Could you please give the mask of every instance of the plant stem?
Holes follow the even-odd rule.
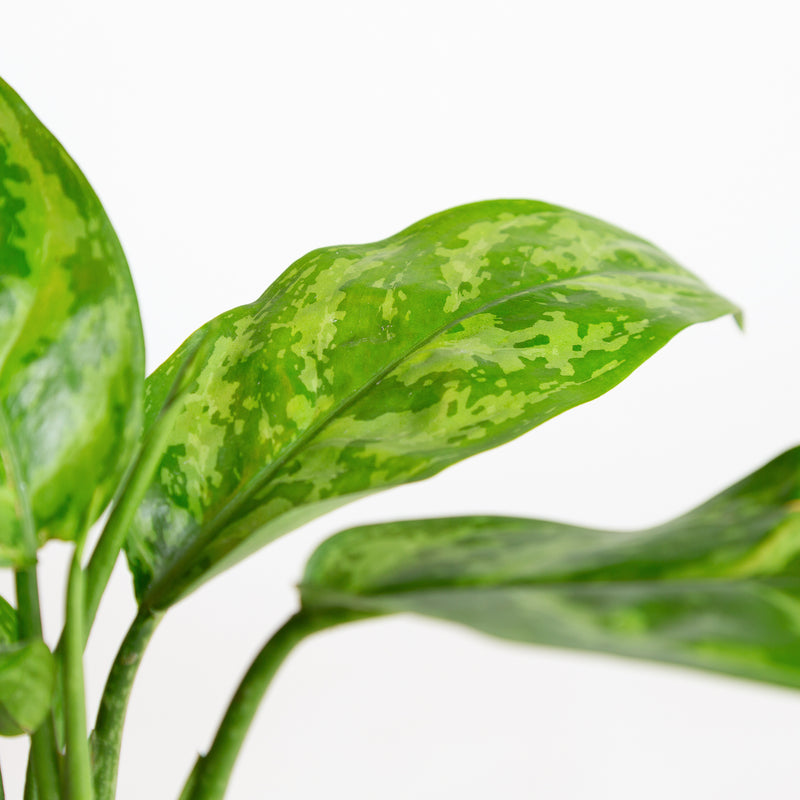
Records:
[[[221,723],[212,746],[207,755],[199,759],[181,795],[181,800],[222,800],[237,757],[263,697],[279,667],[294,647],[307,636],[317,631],[363,616],[347,611],[334,610],[329,612],[311,615],[302,611],[294,615],[266,644],[255,658],[240,684]]]
[[[85,647],[103,595],[121,550],[127,532],[157,466],[163,442],[169,430],[169,424],[175,412],[174,403],[163,411],[152,431],[142,446],[124,482],[124,488],[119,494],[83,575],[83,592],[82,649]],[[57,657],[62,658],[65,646],[65,640],[63,635],[55,650]],[[55,719],[60,720],[57,709],[59,700],[63,693],[62,685],[57,686]],[[55,728],[60,741],[64,734],[59,723]]]
[[[81,567],[81,542],[76,543],[70,570],[67,593],[63,668],[66,745],[66,769],[65,778],[67,797],[71,800],[91,800],[93,794],[86,720],[86,712],[83,661],[84,637],[84,607],[85,575]]]
[[[26,777],[23,800],[38,800],[38,794],[36,784],[35,776],[33,772],[33,767],[32,754],[29,754],[28,762],[26,772]]]
[[[49,716],[31,737],[31,753],[32,773],[42,796],[57,799],[60,795],[56,745],[54,731]],[[41,638],[42,634],[36,566],[16,571],[16,585],[20,628],[19,632],[20,638]]]
[[[171,395],[143,443],[117,502],[112,511],[97,543],[87,566],[85,620],[84,630],[87,637],[95,618],[101,599],[120,553],[125,537],[163,454],[163,447],[172,427],[175,416],[181,409],[181,405]],[[178,390],[173,386],[173,392]]]
[[[94,768],[94,787],[96,800],[114,800],[122,734],[127,707],[134,680],[145,649],[162,615],[141,608],[131,625],[114,661],[104,689],[94,731],[92,735],[92,752]]]
[[[19,627],[19,639],[43,639],[36,559],[38,540],[36,524],[20,460],[4,406],[0,402],[0,442],[5,445],[1,454],[9,480],[15,491],[25,547],[31,563],[15,570],[15,578]],[[31,737],[31,759],[36,780],[41,794],[55,800],[59,797],[58,756],[53,727],[48,718]]]

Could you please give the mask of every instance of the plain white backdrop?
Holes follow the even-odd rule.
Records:
[[[611,393],[491,453],[474,458],[425,483],[386,492],[336,512],[281,540],[208,585],[170,612],[154,638],[133,693],[120,772],[119,800],[175,799],[197,752],[206,748],[237,679],[265,639],[295,608],[294,584],[311,549],[328,535],[352,524],[404,517],[484,512],[536,516],[607,527],[647,526],[684,511],[800,440],[799,267],[800,69],[796,38],[800,18],[793,0],[633,2],[435,2],[102,2],[3,2],[0,71],[74,156],[103,200],[128,256],[140,299],[151,370],[207,318],[256,297],[293,260],[316,246],[376,240],[442,208],[488,197],[531,197],[577,208],[649,237],[745,309],[748,328],[743,336],[728,318],[683,333]],[[229,800],[345,800],[537,799],[692,800],[798,797],[799,693],[642,663],[507,644],[435,622],[399,617],[332,631],[302,644],[280,672],[254,726],[229,791]],[[133,613],[130,582],[120,561],[88,649],[89,707],[93,715],[110,661]],[[58,636],[67,545],[47,546],[41,565],[50,640]],[[20,797],[26,745],[16,740],[0,744],[9,798]]]

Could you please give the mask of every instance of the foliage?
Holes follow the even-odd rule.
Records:
[[[499,445],[610,389],[685,327],[739,311],[657,247],[612,225],[571,210],[531,200],[492,200],[443,211],[379,242],[316,249],[291,265],[259,299],[210,320],[144,381],[142,335],[135,294],[121,248],[101,205],[74,162],[10,87],[0,81],[0,562],[16,573],[16,607],[0,601],[0,734],[32,737],[27,797],[112,800],[127,700],[148,640],[167,608],[204,582],[276,538],[330,509],[385,488],[427,478],[459,460]],[[593,650],[677,663],[789,686],[800,686],[800,649],[794,636],[800,611],[800,450],[795,448],[691,513],[651,530],[613,533],[535,520],[483,517],[388,522],[342,532],[323,544],[310,559],[301,588],[301,609],[268,641],[244,677],[208,754],[199,759],[184,788],[182,800],[222,798],[244,737],[271,678],[294,644],[315,631],[365,617],[401,612],[431,615],[517,641]],[[133,576],[139,610],[110,672],[91,739],[85,717],[82,650],[115,560],[124,546]],[[36,553],[52,537],[74,541],[62,640],[54,654],[42,640]],[[108,518],[87,564],[82,559],[87,530],[108,507]]]
[[[686,665],[800,688],[800,645],[795,634],[800,618],[800,448],[794,448],[686,515],[648,530],[617,532],[587,529],[537,520],[485,517],[466,517],[386,523],[344,531],[324,543],[311,558],[301,588],[305,613],[316,614],[342,608],[373,613],[415,612],[461,623],[512,640],[613,653]]]

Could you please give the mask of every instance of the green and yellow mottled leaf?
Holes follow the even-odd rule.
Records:
[[[143,342],[136,298],[123,252],[99,201],[74,162],[10,87],[0,80],[0,454],[0,564],[20,564],[33,559],[32,543],[24,538],[23,520],[36,529],[40,543],[51,537],[73,539],[80,535],[108,503],[128,462],[141,430],[143,371]]]
[[[126,546],[140,601],[153,607],[168,605],[200,582],[284,532],[340,504],[379,489],[429,477],[454,462],[507,441],[558,414],[609,390],[684,327],[737,310],[652,244],[594,218],[537,201],[499,199],[460,207],[426,218],[394,236],[376,243],[317,249],[295,262],[258,301],[223,314],[198,331],[147,380],[146,415],[153,420],[188,349],[203,345],[208,353],[180,400],[184,404],[170,435],[156,477],[139,512]]]
[[[304,608],[310,614],[339,609],[378,614],[412,612],[460,623],[504,639],[602,652],[684,665],[787,686],[800,687],[800,447],[790,450],[739,483],[684,516],[651,529],[628,532],[593,530],[537,520],[485,517],[407,521],[356,528],[340,533],[321,545],[309,561],[301,588]]]
[[[18,628],[17,613],[4,599],[0,597],[0,736],[13,736],[32,733],[38,728],[50,708],[55,684],[55,658],[42,640],[18,641]]]

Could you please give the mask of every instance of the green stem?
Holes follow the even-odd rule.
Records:
[[[82,647],[86,643],[102,597],[122,548],[126,535],[163,454],[163,449],[175,419],[182,407],[179,400],[193,369],[203,356],[202,340],[190,346],[184,363],[177,374],[158,416],[147,433],[87,566]],[[161,617],[161,613],[140,609],[119,649],[105,686],[92,737],[93,780],[96,800],[114,800],[122,733],[130,692],[145,649]]]
[[[42,796],[55,799],[60,796],[57,757],[57,751],[54,730],[48,718],[31,737],[31,752],[32,772]],[[16,583],[19,619],[20,639],[31,638],[41,638],[42,634],[36,566],[16,571]]]
[[[293,616],[266,644],[256,657],[240,684],[221,723],[212,746],[207,755],[199,759],[181,795],[181,800],[222,800],[237,757],[263,697],[279,667],[295,646],[307,636],[317,631],[357,618],[352,612],[335,610],[313,615],[309,615],[301,611]]]
[[[102,597],[122,548],[126,535],[163,454],[163,447],[170,432],[175,417],[182,407],[174,398],[170,398],[144,441],[117,502],[113,509],[96,545],[87,568],[85,619],[85,632],[87,637],[93,623]]]
[[[164,446],[172,430],[174,421],[183,407],[180,401],[182,393],[196,366],[204,360],[203,337],[188,346],[184,362],[176,375],[157,417],[147,430],[144,439],[106,524],[96,545],[87,568],[85,633],[87,637],[95,618],[101,599],[120,553],[129,528],[163,455]]]
[[[8,478],[16,493],[26,551],[31,560],[30,564],[15,571],[15,578],[20,639],[43,639],[36,559],[38,547],[38,535],[32,507],[23,475],[22,467],[4,406],[0,402],[0,442],[5,444],[2,454]],[[43,795],[56,800],[59,796],[58,757],[53,726],[46,720],[31,738],[31,758],[38,787]]]
[[[119,493],[110,515],[92,554],[89,564],[83,574],[84,616],[81,626],[82,632],[82,646],[85,647],[103,595],[121,550],[126,534],[159,461],[162,446],[178,404],[173,403],[165,408],[140,450],[125,480],[123,490]],[[57,741],[62,741],[64,736],[62,720],[58,713],[62,703],[63,691],[60,683],[56,689],[55,712]],[[65,640],[63,635],[55,650],[57,657],[62,658],[65,646]]]
[[[114,800],[116,789],[117,775],[122,734],[127,707],[134,680],[144,651],[162,615],[140,609],[121,645],[111,669],[103,693],[95,727],[92,737],[92,753],[94,768],[94,787],[96,800]]]
[[[26,777],[23,800],[38,800],[38,795],[35,778],[33,771],[33,763],[30,753],[29,755],[26,773]]]
[[[84,607],[85,575],[81,567],[81,544],[76,543],[69,575],[66,606],[66,618],[64,634],[64,660],[63,665],[65,726],[66,738],[66,771],[65,778],[67,797],[71,800],[92,800],[92,784],[87,730],[83,660],[84,638]]]

